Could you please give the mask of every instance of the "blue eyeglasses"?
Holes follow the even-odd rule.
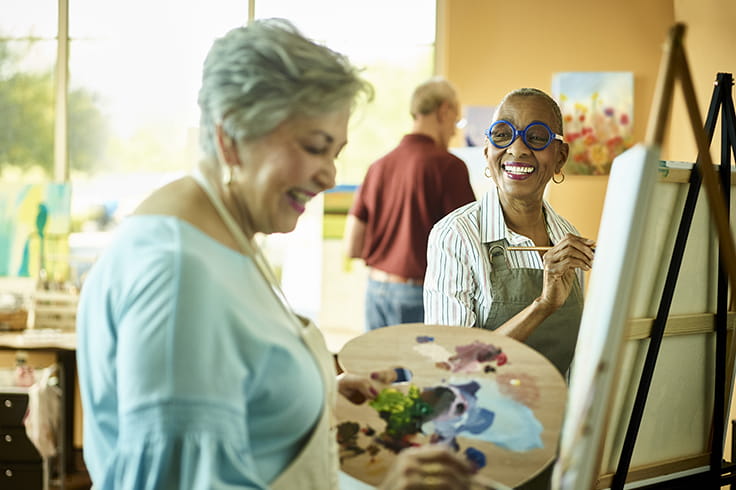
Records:
[[[497,148],[502,149],[509,146],[520,136],[525,144],[531,149],[538,151],[543,150],[555,140],[564,141],[563,137],[553,132],[549,126],[542,122],[533,122],[528,125],[522,130],[517,130],[511,122],[504,120],[498,120],[491,125],[485,133],[492,145]]]

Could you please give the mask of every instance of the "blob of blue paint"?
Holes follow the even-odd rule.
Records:
[[[477,449],[473,447],[467,447],[464,453],[467,459],[473,464],[476,469],[480,469],[486,466],[486,457],[484,453]]]
[[[417,336],[416,339],[417,343],[427,343],[432,342],[434,341],[434,337],[428,336]]]
[[[398,383],[410,381],[412,379],[412,375],[411,371],[405,368],[400,367],[393,370],[396,374],[396,379],[392,383]]]

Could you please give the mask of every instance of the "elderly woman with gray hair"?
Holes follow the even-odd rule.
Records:
[[[84,458],[96,489],[224,488],[327,489],[338,486],[338,463],[332,411],[338,393],[360,404],[378,393],[371,380],[345,375],[337,379],[332,358],[315,326],[292,312],[253,237],[258,234],[291,232],[309,200],[335,185],[335,159],[347,141],[348,120],[357,97],[373,92],[345,57],[305,38],[289,22],[272,19],[233,30],[214,43],[205,61],[200,94],[202,159],[196,171],[153,192],[118,228],[115,240],[95,264],[84,285],[78,313],[78,366],[84,413]],[[407,488],[420,484],[429,466],[438,488],[465,488],[471,479],[468,464],[445,449],[434,447],[401,455],[385,480],[384,488]]]

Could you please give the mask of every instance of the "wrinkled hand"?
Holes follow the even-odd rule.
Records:
[[[425,445],[425,446],[409,448],[400,452],[378,490],[402,490],[423,489],[462,490],[471,488],[474,469],[471,465],[447,447],[440,445]]]
[[[370,379],[365,377],[346,373],[343,373],[338,376],[338,392],[354,404],[361,404],[368,400],[372,400],[378,395],[378,391]]]
[[[559,309],[567,299],[575,280],[575,269],[580,268],[586,271],[591,269],[594,255],[595,241],[568,233],[559,243],[545,253],[543,257],[544,269],[543,289],[539,301],[547,306],[553,311]]]
[[[346,398],[355,404],[361,404],[368,400],[375,399],[379,391],[397,380],[398,376],[394,368],[376,371],[371,373],[370,378],[356,375],[345,372],[338,376],[338,391]]]

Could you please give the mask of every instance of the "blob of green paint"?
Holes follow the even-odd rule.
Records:
[[[369,405],[378,412],[380,417],[386,421],[385,433],[395,439],[401,439],[406,436],[419,433],[424,422],[430,419],[433,412],[433,408],[428,403],[421,399],[421,391],[416,385],[410,385],[406,395],[395,388],[387,388],[381,391],[375,399]]]

